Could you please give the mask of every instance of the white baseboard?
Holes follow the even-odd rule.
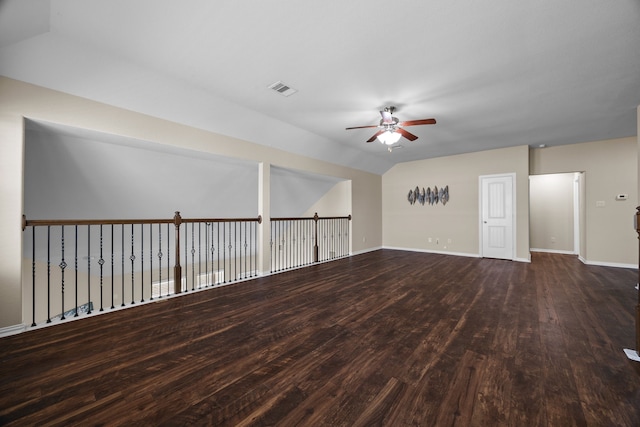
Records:
[[[597,261],[592,261],[586,260],[580,257],[579,256],[580,261],[587,265],[600,266],[608,267],[623,268],[637,269],[638,265],[634,264],[618,263],[605,262]]]
[[[22,333],[26,330],[26,325],[22,324],[18,324],[20,325],[14,325],[6,327],[0,328],[0,337],[5,337]]]
[[[380,247],[369,248],[351,253],[350,255],[353,256],[375,251],[383,249],[384,248],[380,246]]]
[[[428,253],[448,255],[466,257],[477,258],[481,258],[479,254],[475,253],[469,253],[448,251],[430,250],[424,249],[410,248],[387,246],[385,246],[384,249],[397,250],[408,251],[413,252]],[[530,263],[531,262],[530,258],[515,258],[511,261],[518,262]]]
[[[530,251],[533,252],[539,252],[554,253],[572,255],[578,255],[578,258],[583,264],[588,265],[600,266],[620,268],[630,268],[637,269],[639,265],[632,264],[620,263],[616,263],[596,261],[592,261],[588,260],[572,251],[564,251],[547,249],[531,248]]]
[[[539,248],[530,248],[530,252],[538,252],[553,253],[571,255],[577,255],[574,251],[558,250]]]
[[[383,249],[396,250],[415,252],[426,253],[440,254],[458,256],[469,257],[477,258],[481,257],[477,254],[469,253],[456,252],[448,251],[431,250],[412,248],[408,248],[388,246],[384,246]]]

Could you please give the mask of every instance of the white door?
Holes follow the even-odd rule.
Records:
[[[506,175],[480,176],[481,186],[481,256],[484,257],[514,260],[514,254],[514,181],[514,174]]]

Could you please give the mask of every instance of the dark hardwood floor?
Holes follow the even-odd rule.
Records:
[[[622,349],[634,347],[637,270],[586,266],[573,256],[533,253],[532,264],[398,251],[382,250],[324,264],[54,326],[0,339],[0,425],[133,425],[432,426],[640,426],[640,363],[628,361]]]

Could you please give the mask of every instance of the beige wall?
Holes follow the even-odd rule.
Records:
[[[530,157],[532,175],[569,172],[584,171],[585,209],[585,250],[582,255],[587,263],[619,265],[637,265],[638,255],[637,237],[633,231],[632,220],[638,200],[637,161],[638,145],[636,137],[618,139],[542,148],[532,149]],[[629,198],[625,201],[616,201],[616,194],[628,194]]]
[[[528,146],[521,146],[397,164],[383,175],[382,185],[383,245],[389,247],[452,253],[475,256],[479,256],[479,229],[480,223],[479,176],[506,173],[516,173],[516,259],[529,260],[529,241]],[[449,186],[450,200],[446,205],[410,205],[407,200],[408,191],[417,187],[439,187]]]
[[[0,328],[16,325],[24,322],[21,310],[21,245],[22,241],[21,220],[23,205],[23,164],[24,140],[23,117],[46,121],[149,141],[232,157],[268,163],[278,166],[306,170],[310,172],[338,177],[352,182],[352,236],[354,253],[382,246],[381,223],[381,180],[380,176],[277,150],[114,107],[6,78],[0,76],[0,188],[2,192],[2,202],[0,206],[0,308]]]
[[[336,184],[302,215],[304,217],[312,217],[316,212],[320,216],[346,216],[351,214],[351,202],[352,198],[351,193],[351,181],[341,181]]]

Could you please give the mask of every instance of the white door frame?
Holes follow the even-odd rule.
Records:
[[[516,225],[516,209],[517,205],[516,200],[516,172],[511,173],[506,173],[486,175],[479,175],[479,213],[478,217],[479,233],[479,253],[480,257],[484,257],[484,248],[483,244],[484,240],[483,223],[483,202],[484,198],[483,189],[483,179],[493,178],[510,177],[512,182],[512,206],[513,206],[511,214],[512,232],[512,248],[511,261],[516,259],[517,248],[516,244],[517,240]]]

